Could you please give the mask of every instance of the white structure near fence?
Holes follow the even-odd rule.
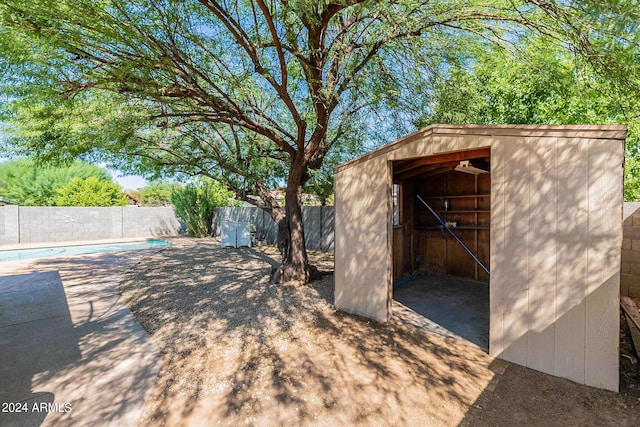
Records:
[[[275,244],[277,236],[277,226],[266,212],[256,207],[227,207],[223,208],[217,208],[213,222],[213,236],[222,237],[221,225],[226,221],[233,222],[242,222],[252,224],[255,228],[255,240],[269,244]],[[328,252],[333,251],[334,239],[334,206],[305,206],[302,208],[306,245],[307,249]]]
[[[252,247],[251,228],[251,224],[248,222],[244,222],[226,221],[222,220],[220,228],[221,230],[221,247],[232,247],[236,248],[241,247]]]

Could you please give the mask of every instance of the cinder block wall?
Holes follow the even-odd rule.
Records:
[[[640,202],[628,202],[624,204],[623,227],[623,242],[621,262],[621,296],[640,297]]]
[[[0,206],[0,242],[4,242],[6,238],[6,234],[5,229],[6,229],[5,222],[5,215],[6,217],[4,206]]]
[[[182,229],[182,225],[176,216],[172,207],[156,207],[154,208],[124,208],[122,218],[122,237],[127,238],[151,235],[152,236],[159,236],[178,235]]]
[[[6,243],[8,244],[19,243],[19,210],[18,206],[10,206],[0,206],[0,244]]]
[[[105,207],[44,207],[0,206],[0,245],[7,244],[93,240],[176,235],[180,233],[182,226],[171,208]]]

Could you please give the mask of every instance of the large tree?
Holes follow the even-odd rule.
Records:
[[[627,35],[629,18],[634,12],[632,2],[618,2],[602,9],[600,1],[502,0],[413,0],[227,1],[22,0],[2,2],[0,40],[9,117],[20,129],[17,147],[37,152],[44,158],[87,154],[106,157],[118,166],[141,171],[166,171],[208,176],[222,181],[239,195],[268,211],[278,225],[283,282],[306,283],[309,273],[300,203],[301,190],[337,144],[363,142],[362,129],[390,138],[410,130],[412,102],[428,93],[429,76],[445,72],[471,37],[504,44],[517,42],[522,32],[536,31],[563,41],[611,74],[626,75],[600,49],[614,50],[621,55],[634,43]],[[272,197],[269,190],[283,183],[286,187],[284,207]]]

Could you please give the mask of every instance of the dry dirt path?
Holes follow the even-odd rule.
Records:
[[[119,287],[129,307],[163,352],[160,374],[145,409],[144,426],[276,425],[295,426],[360,426],[553,425],[637,425],[640,395],[613,393],[590,388],[493,359],[478,349],[419,332],[395,323],[381,324],[337,311],[331,306],[332,278],[331,273],[301,289],[267,283],[268,274],[276,256],[273,249],[220,249],[217,240],[177,239],[173,247],[157,252],[128,273]],[[331,256],[315,254],[316,262],[324,272],[332,268]]]

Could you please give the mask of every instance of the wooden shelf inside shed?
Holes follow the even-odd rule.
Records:
[[[462,213],[460,214],[469,213],[490,213],[490,210],[470,210],[466,209],[468,210],[456,210],[438,211],[438,212],[442,218],[443,213],[444,214],[453,213]],[[416,213],[421,213],[419,214],[426,213],[431,213],[427,210],[417,210]]]
[[[489,251],[491,209],[490,186],[491,182],[489,174],[477,176],[457,173],[439,176],[414,184],[414,190],[445,222],[456,222],[458,226],[449,228],[489,269]],[[414,267],[437,273],[488,281],[488,277],[456,240],[445,229],[425,206],[418,201],[412,209],[413,247],[417,257]],[[445,200],[447,200],[447,209],[445,210]]]

